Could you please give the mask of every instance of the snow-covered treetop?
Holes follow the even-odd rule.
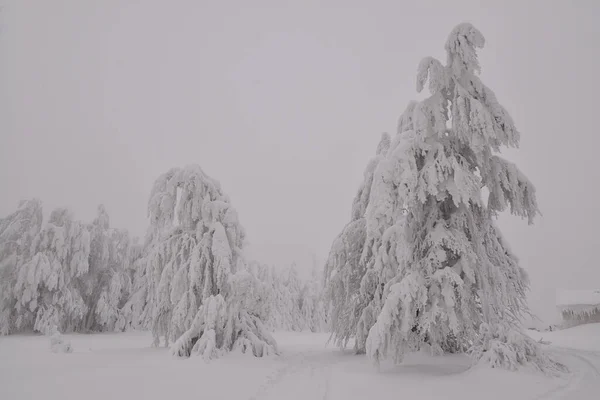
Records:
[[[206,175],[198,165],[190,165],[183,168],[173,168],[156,180],[150,196],[148,211],[154,233],[179,227],[185,230],[193,230],[201,234],[207,229],[212,221],[220,221],[232,243],[240,250],[242,246],[245,233],[239,224],[236,211],[230,204],[229,198],[222,192],[219,182]]]
[[[351,221],[355,221],[364,217],[369,201],[369,197],[371,193],[371,187],[375,170],[380,161],[384,158],[391,145],[391,139],[389,133],[383,133],[382,135],[376,151],[376,156],[370,160],[363,174],[364,179],[353,201]]]
[[[493,91],[483,84],[477,75],[480,69],[477,57],[477,49],[483,47],[485,40],[479,31],[470,24],[460,24],[451,33],[446,44],[448,60],[445,66],[432,57],[424,58],[420,63],[417,76],[417,90],[422,91],[428,81],[431,96],[415,106],[412,118],[415,134],[412,145],[417,151],[424,150],[437,152],[439,160],[424,169],[445,175],[453,169],[456,180],[461,186],[471,188],[466,192],[453,195],[456,205],[461,201],[479,203],[479,187],[484,186],[489,190],[488,211],[494,215],[509,208],[512,214],[528,219],[531,224],[538,211],[534,187],[515,165],[497,156],[503,146],[518,147],[520,135],[507,111],[499,104]],[[467,170],[473,168],[478,171],[481,182],[459,181],[472,174]]]
[[[74,220],[71,212],[65,208],[57,208],[51,212],[48,222],[38,237],[37,251],[42,252],[50,252],[56,256],[58,261],[65,267],[69,266],[71,276],[79,276],[87,273],[89,269],[90,235],[86,226],[79,221]]]
[[[450,34],[445,45],[445,49],[447,52],[447,65],[451,67],[454,73],[458,75],[463,71],[472,72],[481,72],[476,49],[484,47],[485,39],[479,30],[469,23],[463,23],[456,26]]]
[[[443,66],[439,61],[431,57],[427,57],[422,60],[419,66],[417,78],[417,91],[421,92],[429,79],[429,89],[432,95],[430,100],[422,103],[430,107],[440,100],[443,92],[447,92],[458,101],[451,116],[453,130],[461,139],[468,140],[471,147],[475,150],[484,150],[486,146],[491,146],[493,150],[498,151],[501,145],[517,147],[519,140],[519,134],[509,114],[498,102],[493,91],[484,85],[476,75],[480,70],[477,54],[477,49],[482,48],[485,42],[483,35],[471,24],[465,23],[457,26],[450,34],[445,47],[447,52],[447,65]],[[440,130],[436,132],[440,135],[446,134],[446,126],[439,126]],[[437,104],[445,108],[445,104]],[[443,111],[438,108],[437,112]],[[436,110],[426,110],[432,112]]]
[[[42,202],[38,199],[33,199],[20,201],[18,209],[7,217],[0,219],[0,245],[4,244],[15,243],[20,238],[27,236],[32,237],[38,233],[41,227],[43,221]]]
[[[100,204],[97,209],[98,214],[94,221],[93,220],[93,225],[99,226],[100,227],[105,230],[108,230],[110,226],[110,219],[107,211],[104,205]]]

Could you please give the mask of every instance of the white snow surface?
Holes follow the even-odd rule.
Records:
[[[600,392],[600,323],[586,324],[562,330],[549,332],[539,332],[529,329],[528,334],[534,339],[544,341],[546,350],[554,354],[557,359],[569,366],[571,373],[566,382],[547,393],[543,398],[550,399],[597,399]]]
[[[378,372],[365,356],[359,356],[325,345],[329,334],[279,332],[275,333],[282,355],[260,358],[234,353],[207,363],[200,357],[181,359],[171,356],[167,348],[150,348],[151,334],[144,332],[63,335],[74,346],[71,354],[59,354],[49,351],[47,337],[34,335],[20,335],[0,337],[0,399],[80,399],[93,400],[141,398],[147,400],[171,398],[190,398],[247,400],[290,399],[317,400],[388,399],[406,398],[423,399],[594,399],[600,384],[600,356],[587,352],[574,353],[561,348],[552,348],[575,372],[563,378],[551,378],[529,371],[511,372],[480,366],[469,369],[470,361],[465,355],[433,357],[423,353],[409,355],[401,366],[383,364]],[[555,340],[562,345],[572,344],[566,338],[578,338],[599,351],[600,323],[558,332],[543,332],[544,340]]]
[[[600,289],[594,290],[569,290],[561,289],[557,290],[556,297],[556,305],[560,307],[564,307],[580,305],[594,305],[592,306],[600,305]]]
[[[592,323],[590,324],[585,324],[562,330],[540,332],[532,330],[527,331],[529,335],[536,340],[542,339],[545,342],[549,342],[553,347],[557,347],[592,352],[596,352],[600,354],[600,323]]]

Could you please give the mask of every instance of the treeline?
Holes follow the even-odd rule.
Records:
[[[109,215],[103,205],[99,206],[96,218],[90,223],[75,220],[72,213],[62,208],[53,210],[45,224],[41,200],[34,199],[21,202],[16,211],[0,220],[0,335],[32,331],[48,333],[55,327],[61,332],[86,332],[123,331],[129,329],[149,329],[152,321],[149,311],[149,283],[148,267],[150,246],[131,236],[127,230],[111,228]],[[264,299],[261,314],[270,330],[325,331],[327,322],[326,309],[323,299],[322,272],[315,267],[309,279],[300,279],[295,264],[284,268],[264,265],[257,262],[251,262],[245,267],[261,281],[261,295]]]

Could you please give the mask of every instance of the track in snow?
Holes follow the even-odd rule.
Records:
[[[598,398],[598,393],[600,393],[600,353],[590,352],[552,346],[548,346],[548,350],[555,355],[557,359],[567,365],[572,370],[571,375],[565,384],[560,385],[556,388],[540,396],[535,400],[557,400],[561,399],[576,400],[592,400]]]
[[[289,400],[300,399],[329,400],[329,395],[331,374],[333,365],[341,361],[342,354],[333,352],[313,351],[306,351],[284,356],[282,360],[284,365],[273,373],[254,395],[247,400],[277,400],[284,399]]]

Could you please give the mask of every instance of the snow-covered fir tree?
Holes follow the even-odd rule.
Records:
[[[209,177],[196,165],[183,168],[173,168],[157,179],[151,192],[148,209],[151,222],[147,239],[148,246],[146,258],[148,287],[147,300],[148,321],[154,337],[154,342],[157,346],[161,337],[168,343],[173,340],[172,353],[181,356],[188,356],[193,353],[201,354],[206,359],[214,358],[225,352],[238,349],[259,356],[277,352],[276,343],[261,320],[264,298],[260,292],[263,287],[245,266],[242,249],[245,233],[238,221],[237,214],[222,191],[218,182]]]
[[[95,305],[95,319],[98,326],[95,330],[124,331],[129,325],[130,308],[125,312],[125,305],[132,296],[135,275],[136,263],[140,256],[139,245],[130,236],[127,230],[119,229],[111,229],[109,240],[109,254],[107,262],[107,271],[101,282],[106,282],[101,287]]]
[[[379,167],[389,149],[391,139],[388,134],[383,134],[377,148],[376,155],[368,164],[364,172],[364,179],[354,199],[352,207],[351,220],[333,242],[325,267],[326,291],[326,298],[331,307],[331,321],[332,337],[339,346],[345,347],[350,338],[355,337],[355,352],[364,354],[367,333],[375,320],[374,302],[381,297],[378,279],[374,274],[375,260],[373,249],[377,247],[376,242],[376,234],[384,229],[377,224],[389,223],[384,217],[378,221],[373,218],[368,223],[367,215],[373,217],[379,208],[377,202],[383,199],[373,198],[373,192],[378,190],[385,182],[375,181],[375,177],[382,179]]]
[[[264,282],[269,305],[266,310],[267,314],[266,324],[270,330],[275,331],[279,330],[286,331],[300,331],[309,330],[313,332],[323,332],[327,330],[327,312],[323,292],[322,275],[316,268],[308,279],[302,279],[299,274],[295,262],[287,268],[280,268],[263,266],[259,268],[260,273],[256,275],[260,280]]]
[[[480,68],[475,49],[483,47],[484,37],[471,24],[461,24],[452,31],[446,44],[447,60],[446,66],[432,58],[423,59],[419,67],[416,86],[420,92],[428,81],[431,96],[410,108],[402,119],[396,149],[390,154],[399,181],[393,192],[384,194],[395,206],[397,218],[403,222],[376,251],[383,263],[393,257],[396,261],[389,264],[395,276],[386,283],[383,293],[383,306],[367,338],[367,352],[375,361],[388,356],[400,362],[405,353],[425,345],[438,352],[470,346],[475,360],[483,359],[491,365],[514,369],[522,365],[532,365],[546,371],[559,369],[520,328],[520,317],[528,312],[525,296],[528,285],[527,275],[511,252],[493,220],[498,213],[507,210],[532,222],[538,211],[534,187],[516,166],[496,155],[503,146],[518,147],[519,134],[506,110],[498,103],[493,92],[482,83],[477,74]],[[486,204],[482,195],[484,187],[489,193]],[[406,210],[406,216],[400,219],[401,210]]]
[[[71,353],[73,350],[70,341],[66,340],[59,331],[57,327],[53,326],[47,333],[48,336],[50,336],[50,348],[53,353]]]
[[[272,269],[268,265],[260,263],[256,261],[249,261],[246,265],[247,271],[252,275],[257,278],[257,284],[261,286],[257,291],[261,298],[259,303],[261,306],[261,310],[259,310],[261,316],[261,320],[267,328],[271,328],[269,324],[270,317],[273,313],[275,309],[274,296],[274,283]]]
[[[286,295],[284,298],[286,314],[285,319],[288,330],[297,331],[302,331],[304,327],[304,323],[301,312],[302,306],[302,285],[298,273],[296,264],[294,262],[285,273],[285,279],[284,284]]]
[[[129,282],[129,290],[125,297],[121,302],[115,301],[114,295],[107,310],[114,310],[105,313],[100,319],[105,323],[109,323],[111,316],[118,319],[115,322],[115,330],[140,329],[146,328],[149,324],[148,290],[150,274],[148,276],[147,262],[145,255],[145,247],[143,243],[139,243],[136,237],[131,242],[128,251],[124,271],[121,273],[127,275],[113,278],[114,280],[120,279],[124,282]],[[116,311],[113,307],[115,303],[122,303]],[[124,285],[117,281],[113,285]]]
[[[90,232],[90,243],[89,266],[87,274],[80,279],[81,283],[80,291],[86,304],[87,310],[86,316],[83,325],[80,330],[87,331],[100,330],[96,320],[96,306],[103,291],[108,286],[110,279],[109,261],[111,241],[110,218],[104,206],[100,205],[97,210],[97,215],[88,228]]]
[[[324,297],[323,274],[314,263],[310,279],[304,283],[301,294],[301,311],[304,328],[313,332],[324,332],[328,330],[328,316],[325,295]]]
[[[266,323],[270,330],[291,330],[291,327],[288,308],[291,308],[291,301],[288,300],[289,294],[286,288],[282,270],[279,269],[272,265],[268,270],[269,272],[266,276],[269,292],[269,301],[270,305],[267,318]]]
[[[31,259],[33,243],[41,229],[43,220],[42,204],[38,199],[20,201],[17,211],[4,218],[0,219],[0,335],[6,335],[33,325],[34,315],[31,311],[17,316],[17,299],[14,294],[14,290],[20,267]]]

